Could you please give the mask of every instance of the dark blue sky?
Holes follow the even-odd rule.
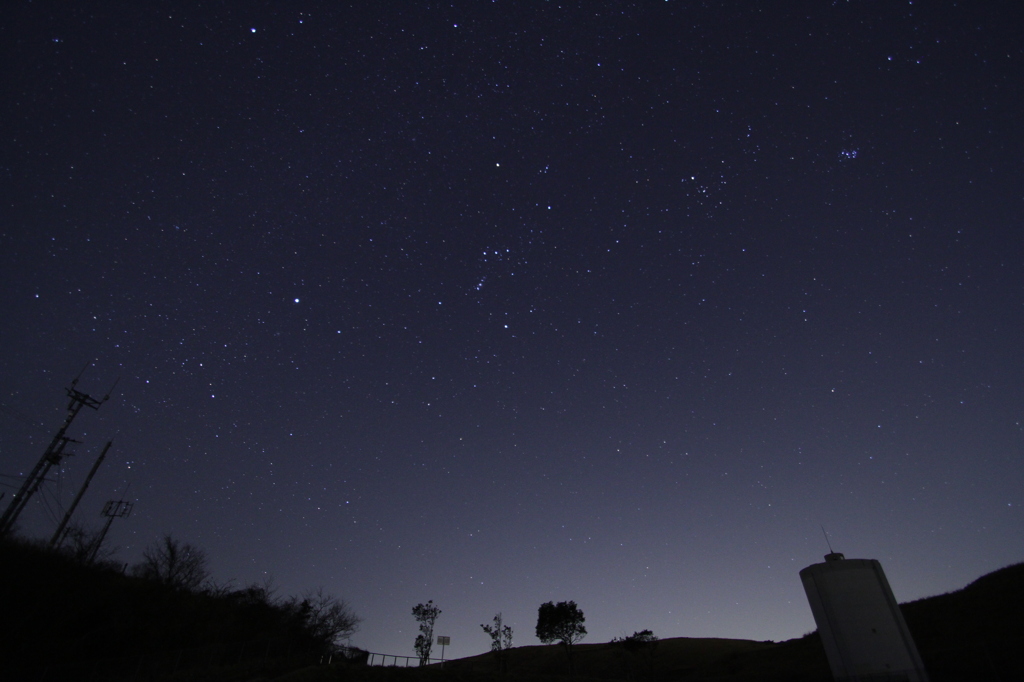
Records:
[[[413,655],[412,605],[433,599],[453,657],[483,652],[490,642],[478,626],[501,610],[519,645],[535,644],[536,607],[548,600],[578,602],[594,643],[649,627],[658,635],[786,639],[814,629],[797,572],[826,553],[821,524],[846,556],[880,559],[900,601],[946,592],[1022,557],[1022,303],[1022,27],[1012,3],[684,3],[568,3],[332,3],[90,4],[16,3],[1,23],[0,184],[0,473],[6,490],[31,468],[62,419],[63,387],[90,361],[79,387],[99,396],[120,376],[112,401],[75,422],[80,453],[20,520],[25,535],[47,537],[106,439],[116,443],[76,517],[95,528],[102,503],[127,491],[137,508],[109,536],[125,563],[165,532],[207,549],[216,580],[244,584],[273,576],[283,595],[319,586],[348,599],[365,621],[352,643],[377,652]]]

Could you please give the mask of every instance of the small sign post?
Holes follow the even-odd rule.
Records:
[[[438,635],[437,638],[437,643],[442,647],[441,660],[441,666],[443,669],[444,661],[444,648],[448,645],[450,645],[450,636],[442,636]]]

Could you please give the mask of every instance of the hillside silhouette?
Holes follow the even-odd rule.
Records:
[[[236,590],[181,590],[125,573],[116,565],[84,565],[68,556],[9,538],[0,542],[0,596],[6,623],[3,643],[5,680],[145,680],[229,682],[278,680],[284,682],[427,680],[552,680],[569,680],[565,653],[559,645],[517,647],[509,650],[505,676],[491,652],[423,668],[372,668],[347,660],[330,642],[317,635],[298,601],[274,601],[263,589],[252,586]],[[1016,564],[983,576],[961,590],[900,605],[933,682],[979,679],[1024,679],[1024,670],[1018,653],[1024,640],[1024,564]],[[713,680],[723,682],[767,681],[810,682],[832,680],[818,634],[813,634],[779,643],[707,638],[667,638],[648,648],[630,649],[619,643],[576,644],[574,680]]]
[[[0,540],[0,596],[5,624],[2,643],[4,680],[94,679],[99,680],[243,679],[270,678],[319,660],[333,651],[333,641],[319,629],[308,599],[276,600],[263,587],[186,589],[154,578],[125,574],[124,567],[114,564],[86,564],[70,555],[12,538]],[[239,671],[240,677],[221,677],[231,669]]]
[[[1016,564],[983,576],[960,590],[900,605],[932,682],[958,682],[968,680],[1024,680],[1024,666],[1018,653],[1024,646],[1024,564]],[[817,631],[803,637],[778,643],[708,638],[669,638],[658,641],[654,649],[636,656],[617,643],[575,645],[576,680],[628,680],[746,682],[831,682],[832,676]],[[565,655],[557,645],[518,647],[509,652],[507,680],[568,679]],[[445,663],[445,671],[455,679],[493,673],[499,668],[491,652]],[[350,676],[308,679],[363,679]]]

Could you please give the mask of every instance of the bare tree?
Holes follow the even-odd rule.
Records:
[[[99,531],[91,531],[77,524],[71,524],[64,530],[59,547],[61,552],[70,557],[76,562],[86,564],[90,563],[107,564],[115,554],[115,550],[102,546],[103,536]]]
[[[507,625],[503,625],[502,615],[500,612],[494,616],[492,625],[481,624],[481,627],[484,631],[491,639],[491,649],[497,661],[501,674],[507,673],[507,661],[509,648],[511,650],[513,639],[513,632],[511,626]]]
[[[142,561],[132,567],[133,574],[143,578],[153,580],[175,589],[195,591],[209,578],[206,555],[203,551],[187,543],[181,543],[169,535],[164,535],[162,539],[144,550]]]
[[[313,635],[318,639],[332,645],[337,645],[339,641],[348,638],[358,630],[358,626],[361,620],[351,609],[347,602],[326,592],[320,587],[315,590],[310,590],[304,593],[300,608],[306,614],[306,621]]]

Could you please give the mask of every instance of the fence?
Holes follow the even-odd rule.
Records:
[[[420,660],[418,656],[405,656],[370,652],[366,652],[368,655],[366,660],[366,664],[372,666],[386,666],[390,665],[394,667],[408,667],[421,665]],[[440,659],[428,658],[426,664],[431,664],[440,663],[443,667],[444,659]],[[415,661],[415,664],[410,662]]]

